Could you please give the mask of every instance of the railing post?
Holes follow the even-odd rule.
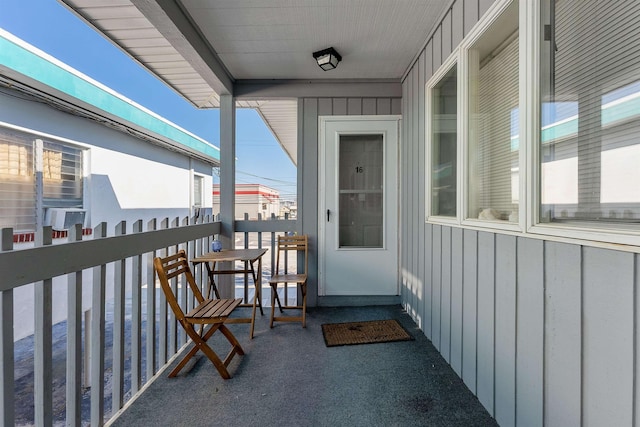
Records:
[[[168,319],[166,298],[163,292],[159,292],[159,299],[158,303],[159,307],[159,327],[158,325],[159,333],[159,350],[158,355],[159,363],[162,365],[166,364],[168,359],[167,354],[167,326]],[[166,218],[161,221],[160,229],[165,229],[169,228],[169,219]],[[160,251],[163,257],[169,254],[166,247],[165,249]]]
[[[113,352],[112,371],[112,412],[115,413],[123,406],[124,400],[124,332],[125,298],[126,266],[126,260],[122,259],[114,262],[114,303],[113,326],[113,344],[112,348]],[[126,221],[122,221],[115,227],[115,236],[126,235]]]
[[[249,304],[249,288],[248,283],[249,285],[248,273],[244,273],[244,302]],[[249,233],[245,231],[244,234],[244,248],[247,249],[249,248]],[[245,212],[244,215],[244,221],[249,220],[249,214]],[[244,263],[244,270],[247,271],[248,269],[248,263],[246,260]]]
[[[141,359],[142,350],[141,329],[142,317],[141,313],[142,309],[141,299],[142,275],[142,254],[132,257],[132,303],[131,314],[132,318],[131,337],[131,394],[134,395],[139,391],[141,384]],[[138,220],[133,225],[132,233],[141,233],[143,230],[142,220]]]
[[[52,367],[53,369],[52,356],[52,277],[34,285],[35,303],[34,360],[34,398],[35,424],[39,426],[48,426],[53,425]],[[51,226],[44,226],[36,234],[36,246],[46,246],[52,244],[52,230]]]
[[[169,328],[168,347],[168,359],[175,354],[177,350],[177,333],[178,335],[177,326],[177,320],[173,310],[169,310],[168,315]],[[171,280],[171,287],[173,292],[176,297],[177,301],[181,301],[178,295],[178,281],[176,277]],[[171,223],[171,228],[175,228],[179,227],[179,219],[177,216]],[[177,253],[179,249],[179,245],[173,246],[171,251],[166,254],[168,255],[171,253]]]
[[[104,422],[104,365],[105,343],[105,298],[106,276],[106,264],[102,264],[94,267],[92,289],[91,354],[91,426],[102,426]],[[107,237],[107,223],[102,221],[94,230],[94,239]]]
[[[14,335],[13,290],[8,290],[0,292],[0,319],[2,322],[0,332],[0,382],[1,386],[0,393],[0,424],[7,426],[15,425],[15,406],[14,389],[15,385],[14,360]],[[1,235],[0,249],[2,252],[13,250],[13,228],[2,228]]]
[[[66,383],[66,426],[81,426],[81,411],[82,389],[81,390],[82,369],[82,270],[68,275],[67,296],[67,334]],[[82,241],[82,224],[76,224],[69,231],[68,242]]]
[[[92,312],[91,307],[84,312],[84,338],[85,348],[83,362],[83,385],[86,389],[91,387],[91,337],[92,325],[91,327]]]
[[[156,250],[148,254],[147,263],[147,287],[146,340],[146,362],[147,380],[151,379],[155,373],[157,358],[155,346],[156,340],[156,298],[155,273],[153,265],[153,260],[156,255]],[[157,228],[157,220],[153,219],[147,223],[147,231],[155,231]]]

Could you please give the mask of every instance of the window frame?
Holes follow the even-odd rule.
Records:
[[[85,143],[47,133],[34,129],[16,125],[4,121],[0,121],[0,133],[4,130],[24,134],[31,142],[31,149],[36,151],[36,140],[41,140],[43,145],[46,142],[58,144],[72,148],[80,151],[80,159],[81,163],[80,174],[82,191],[81,204],[80,208],[86,212],[85,224],[91,224],[90,210],[88,207],[91,195],[89,181],[91,166],[91,146]],[[37,200],[37,191],[34,195],[36,202],[36,209],[39,205],[43,209],[42,216],[44,218],[44,209],[52,207],[69,207],[69,205],[61,202],[55,203],[48,202],[48,199]],[[35,157],[32,161],[32,167],[35,168]],[[36,180],[35,171],[32,170],[34,181]],[[78,207],[76,202],[73,207]],[[33,229],[25,229],[25,231],[29,231]],[[35,222],[33,226],[38,226]]]
[[[582,222],[544,223],[540,221],[541,197],[541,141],[540,137],[541,115],[540,107],[541,71],[542,0],[497,0],[425,84],[425,191],[426,223],[453,225],[482,231],[497,232],[546,240],[589,245],[637,252],[640,245],[640,229],[636,230],[637,224],[618,224],[610,222]],[[469,185],[469,130],[468,125],[469,109],[469,50],[507,8],[517,2],[518,6],[519,66],[518,76],[519,98],[519,187],[520,195],[518,203],[519,218],[517,223],[484,221],[466,217],[468,209]],[[458,169],[457,178],[457,218],[431,215],[431,187],[432,183],[431,140],[432,89],[455,63],[457,67],[458,79],[457,144]]]
[[[460,118],[460,113],[463,106],[463,101],[460,89],[461,82],[460,61],[461,50],[456,48],[425,84],[425,163],[426,167],[425,196],[425,205],[426,221],[433,224],[455,225],[459,224],[461,219],[461,203],[463,187],[462,185],[463,173],[460,166],[462,162],[462,121]],[[432,152],[433,148],[432,131],[433,125],[432,121],[433,107],[433,91],[436,85],[450,72],[453,67],[456,67],[456,83],[457,87],[456,96],[456,160],[457,164],[456,171],[456,216],[432,215],[432,187],[433,181],[432,176]]]
[[[638,223],[618,224],[608,221],[570,221],[559,223],[551,223],[541,222],[541,170],[542,166],[540,153],[542,144],[539,131],[542,121],[540,108],[541,94],[541,42],[542,10],[543,0],[533,0],[526,3],[525,20],[521,16],[520,22],[526,21],[528,25],[526,32],[526,67],[521,67],[521,71],[531,84],[525,85],[521,84],[521,96],[527,100],[528,117],[526,117],[527,157],[530,166],[527,176],[527,213],[526,232],[532,235],[564,241],[589,241],[606,246],[613,244],[640,246],[640,230],[633,230],[638,227]]]

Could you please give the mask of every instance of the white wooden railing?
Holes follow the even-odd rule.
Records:
[[[143,390],[187,343],[187,338],[180,328],[155,283],[152,259],[184,248],[190,256],[197,256],[209,250],[211,240],[220,232],[220,223],[205,218],[199,221],[175,218],[134,223],[128,235],[126,222],[118,223],[110,234],[105,222],[94,228],[92,238],[83,237],[80,225],[70,231],[68,242],[53,245],[51,227],[45,227],[37,233],[34,248],[14,249],[12,228],[2,229],[0,259],[0,316],[2,323],[0,330],[0,421],[1,425],[30,424],[45,426],[64,423],[68,426],[102,425],[117,413],[129,401]],[[14,290],[32,284],[34,288],[33,382],[33,417],[26,420],[16,413],[16,399],[22,399],[25,392],[16,387],[15,369],[14,316]],[[274,247],[276,233],[295,231],[296,222],[287,220],[250,221],[246,219],[235,223],[237,247]],[[62,381],[54,376],[54,365],[64,363],[53,355],[52,334],[53,291],[66,286],[66,366],[64,400],[53,393],[63,393],[53,383]],[[263,276],[273,269],[274,258],[272,249],[265,259]],[[83,310],[83,294],[88,288],[92,294],[89,310]],[[205,273],[200,266],[194,273],[201,284],[206,283]],[[181,301],[189,305],[193,304],[193,298],[181,291]],[[67,402],[62,412],[53,403],[60,400]],[[245,279],[243,295],[249,299],[248,283]],[[111,340],[107,342],[106,325],[112,331]]]

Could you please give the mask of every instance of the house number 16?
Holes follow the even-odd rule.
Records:
[[[363,173],[363,167],[361,166],[356,166],[355,168],[355,172],[358,173]]]

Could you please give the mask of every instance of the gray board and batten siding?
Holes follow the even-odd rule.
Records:
[[[557,426],[602,425],[632,426],[640,412],[639,338],[640,334],[638,311],[640,293],[634,291],[640,284],[640,255],[633,253],[436,224],[425,223],[425,84],[493,2],[473,0],[455,0],[403,79],[401,165],[401,264],[403,305],[434,345],[501,426]]]
[[[309,277],[308,306],[318,306],[318,255],[313,248],[317,248],[318,234],[318,192],[303,191],[304,188],[319,188],[318,179],[319,175],[318,144],[319,131],[318,126],[320,116],[365,115],[401,115],[401,97],[331,97],[308,97],[298,99],[298,164],[305,166],[298,171],[299,210],[302,214],[299,218],[298,228],[301,233],[309,235],[312,250],[309,255]]]

